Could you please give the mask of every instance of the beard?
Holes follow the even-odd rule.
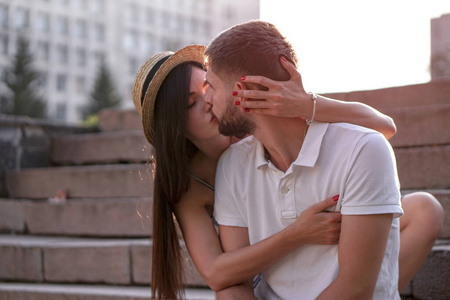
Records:
[[[219,121],[219,131],[222,135],[229,136],[234,136],[238,138],[242,138],[249,134],[253,134],[255,129],[255,123],[242,115],[238,108],[233,105],[231,100],[227,99],[226,104],[225,110],[222,115]]]

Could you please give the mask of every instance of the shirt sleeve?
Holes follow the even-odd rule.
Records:
[[[230,156],[228,152],[225,152],[219,161],[216,172],[215,187],[214,217],[219,225],[242,227],[247,227],[247,224],[241,216],[241,211],[242,207],[239,206],[236,197],[234,193],[234,189],[230,183],[233,175],[227,166],[230,166]]]
[[[345,184],[341,210],[342,215],[354,215],[381,214],[392,213],[396,217],[400,217],[403,213],[400,200],[400,187],[397,172],[395,157],[391,146],[381,134],[377,133],[370,133],[362,136],[356,144],[349,165],[349,169]]]

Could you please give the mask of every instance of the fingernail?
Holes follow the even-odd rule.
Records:
[[[242,76],[241,79],[241,81],[245,81],[246,77],[247,76]]]
[[[250,109],[249,108],[245,108],[245,112],[250,112]]]
[[[240,101],[236,101],[234,102],[235,106],[239,106],[240,105]]]
[[[287,61],[285,57],[283,56],[281,56],[281,59],[286,62]]]
[[[237,96],[238,92],[237,91],[233,91],[232,94],[233,96]]]
[[[338,201],[339,199],[339,195],[335,195],[337,196],[333,196],[332,198],[334,201]]]

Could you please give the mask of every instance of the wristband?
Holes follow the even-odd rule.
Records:
[[[313,100],[313,111],[311,119],[306,119],[306,122],[308,126],[313,122],[315,115],[316,107],[316,103],[317,95],[311,92],[308,93],[311,95],[311,99]]]

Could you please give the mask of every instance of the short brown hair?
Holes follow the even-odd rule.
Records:
[[[210,67],[214,73],[226,76],[261,75],[276,80],[289,80],[289,73],[282,67],[279,61],[281,55],[296,65],[297,63],[297,58],[292,46],[273,24],[258,20],[253,20],[230,28],[223,32],[212,41],[208,47],[205,53],[206,58]]]

